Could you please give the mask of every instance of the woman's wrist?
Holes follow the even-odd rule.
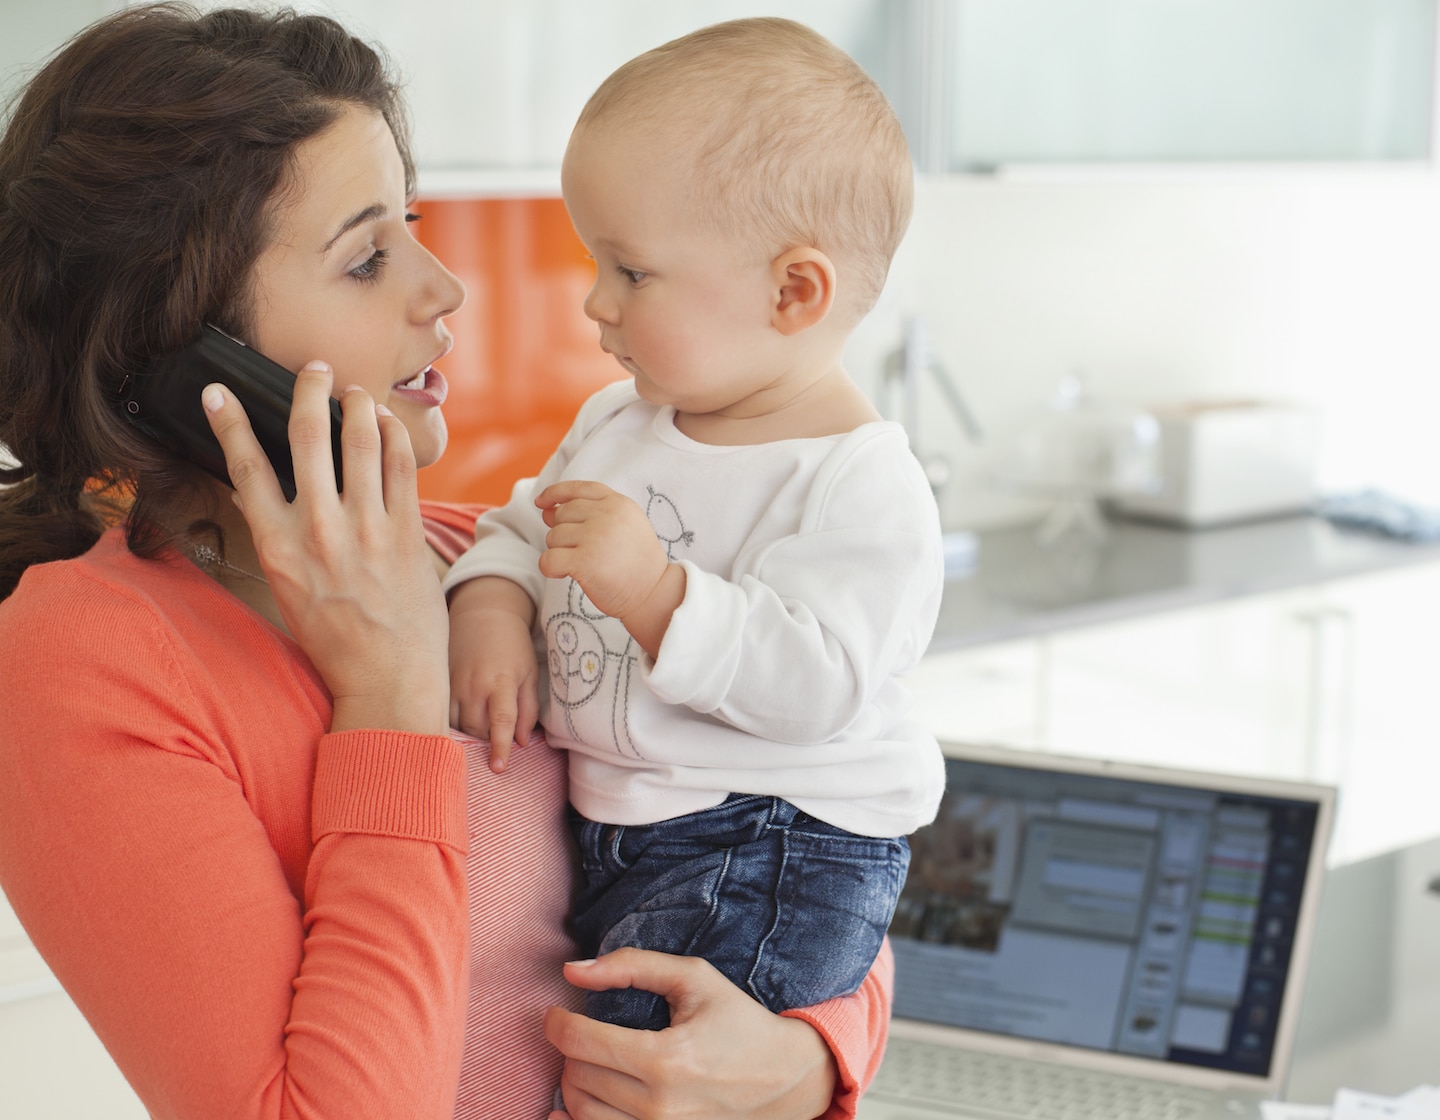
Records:
[[[781,1016],[780,1021],[792,1035],[790,1055],[795,1060],[798,1073],[795,1085],[784,1104],[784,1115],[805,1120],[826,1115],[833,1103],[840,1081],[838,1067],[833,1053],[818,1028],[803,1019]]]
[[[335,698],[330,729],[334,732],[369,729],[390,730],[430,735],[442,735],[448,731],[448,689],[436,690],[431,686],[396,695],[378,696],[359,695]]]

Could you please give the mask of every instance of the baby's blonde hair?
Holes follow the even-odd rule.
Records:
[[[811,246],[833,257],[840,277],[837,309],[858,321],[874,304],[910,218],[913,201],[913,172],[908,147],[895,113],[878,86],[851,57],[805,25],[779,18],[754,18],[715,24],[672,41],[628,61],[603,82],[582,110],[575,132],[590,126],[643,128],[676,140],[676,152],[694,155],[690,204],[698,221],[772,257],[792,247]]]

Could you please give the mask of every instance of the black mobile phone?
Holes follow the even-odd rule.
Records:
[[[288,501],[296,495],[293,461],[288,436],[288,423],[296,375],[238,340],[207,323],[196,340],[180,350],[157,360],[147,369],[129,377],[122,388],[121,409],[129,420],[152,438],[232,486],[222,451],[210,428],[200,400],[204,385],[219,382],[231,390],[243,406],[258,440],[270,461]],[[341,413],[338,401],[330,399],[331,439],[337,486],[342,486]]]

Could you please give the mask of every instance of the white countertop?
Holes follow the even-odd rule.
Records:
[[[1247,596],[1290,589],[1422,563],[1440,562],[1440,545],[1413,544],[1336,526],[1318,517],[1296,516],[1204,530],[1188,530],[1122,520],[1110,521],[1108,536],[1099,542],[1072,540],[1048,547],[1040,544],[1031,526],[979,532],[978,562],[971,573],[948,581],[931,651],[942,652],[1040,635]]]

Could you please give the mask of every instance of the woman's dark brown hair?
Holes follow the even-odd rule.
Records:
[[[0,599],[9,595],[27,566],[83,553],[124,505],[130,549],[151,556],[164,538],[168,511],[194,492],[195,472],[142,438],[123,421],[116,404],[125,375],[190,341],[208,320],[242,337],[247,334],[248,278],[266,239],[267,204],[283,186],[297,145],[323,131],[350,104],[381,112],[395,135],[411,188],[413,169],[397,85],[377,52],[326,17],[225,9],[202,14],[183,4],[158,4],[104,18],[76,36],[31,80],[17,101],[0,145]]]

